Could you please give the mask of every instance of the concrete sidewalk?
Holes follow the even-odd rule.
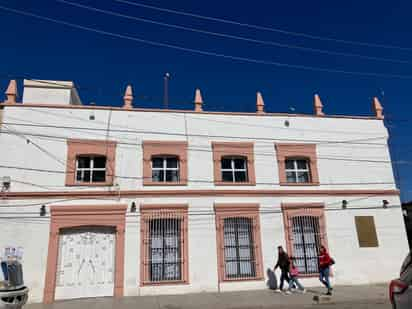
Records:
[[[215,308],[219,309],[290,308],[389,308],[389,301],[387,285],[366,285],[362,286],[336,286],[332,297],[320,296],[320,303],[313,300],[314,296],[318,296],[323,294],[325,289],[315,288],[308,289],[307,294],[294,293],[291,295],[285,295],[269,290],[248,291],[217,293],[206,293],[166,296],[153,296],[125,297],[117,299],[111,298],[99,298],[65,301],[58,301],[51,305],[35,304],[29,304],[24,308],[31,309],[78,309],[76,308],[97,309],[186,309],[192,308],[201,309]]]

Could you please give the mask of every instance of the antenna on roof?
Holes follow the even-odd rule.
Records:
[[[169,108],[169,83],[170,75],[167,71],[164,76],[164,101],[163,99],[164,108],[167,109]]]

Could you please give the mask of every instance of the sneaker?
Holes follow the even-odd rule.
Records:
[[[304,289],[299,291],[303,294],[305,294],[307,292],[306,289]]]
[[[332,294],[330,290],[326,293],[326,295],[331,296]]]
[[[281,293],[281,290],[277,289],[275,289],[274,292],[279,293]]]
[[[286,290],[285,293],[286,294],[290,295],[291,293],[292,295],[292,292],[288,290]]]

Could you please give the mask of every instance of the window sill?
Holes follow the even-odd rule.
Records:
[[[252,182],[230,182],[216,181],[214,184],[217,186],[256,186],[256,183]]]
[[[283,186],[295,186],[299,187],[304,186],[318,186],[321,184],[318,182],[302,183],[294,183],[282,182],[278,185]]]
[[[98,187],[109,186],[113,186],[113,182],[99,182],[91,183],[73,182],[69,182],[71,183],[66,183],[65,186],[76,187],[76,186],[91,187]]]
[[[188,285],[190,281],[180,280],[171,281],[173,280],[170,281],[152,282],[145,282],[141,283],[142,288],[143,287],[148,286],[159,286],[176,285]]]
[[[222,279],[222,282],[231,282],[248,281],[260,281],[264,280],[264,277],[246,277],[244,278],[226,278]]]
[[[160,182],[144,181],[143,184],[145,186],[186,186],[187,184],[187,182]]]

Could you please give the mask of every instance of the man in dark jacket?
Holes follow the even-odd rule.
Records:
[[[278,246],[278,259],[274,269],[275,270],[276,270],[278,266],[281,270],[280,282],[280,286],[279,287],[280,291],[283,291],[283,285],[285,280],[289,283],[290,281],[288,273],[289,272],[290,264],[289,256],[288,255],[281,246]],[[288,293],[288,291],[285,292]]]

